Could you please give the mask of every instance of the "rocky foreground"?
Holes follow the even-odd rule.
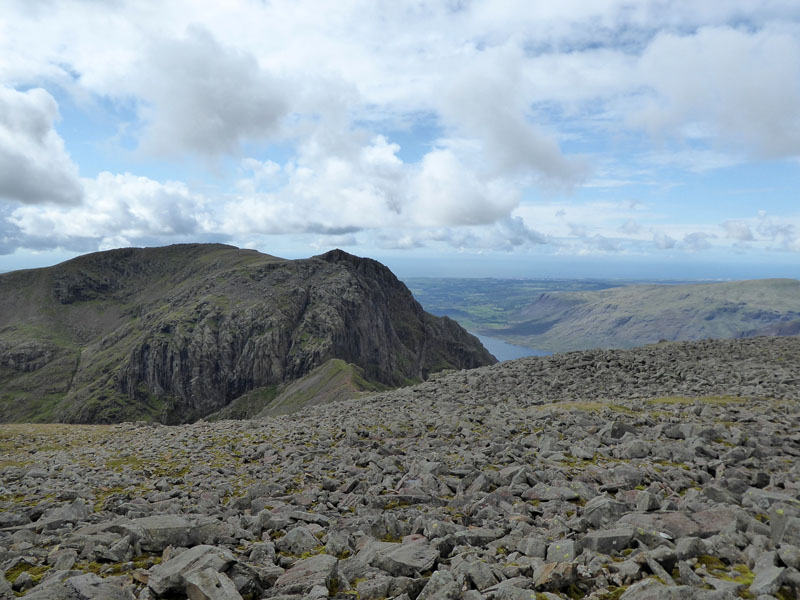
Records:
[[[539,600],[543,598],[648,599],[798,598],[800,588],[800,338],[755,339],[658,345],[630,351],[595,351],[514,361],[484,368],[447,374],[412,388],[309,409],[295,415],[258,421],[203,422],[173,427],[130,423],[112,426],[4,425],[0,431],[0,569],[0,598],[57,599],[146,599],[331,598],[447,600]]]

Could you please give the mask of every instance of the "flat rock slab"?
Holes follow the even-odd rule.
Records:
[[[752,506],[764,509],[767,509],[775,503],[782,503],[794,506],[800,508],[800,500],[786,493],[751,487],[745,491],[742,500],[742,506]]]
[[[590,531],[584,537],[582,541],[583,546],[590,549],[595,552],[599,552],[607,554],[617,554],[622,550],[627,548],[633,539],[635,531],[632,527],[622,527],[606,530]]]
[[[327,588],[335,574],[338,560],[334,557],[326,554],[321,554],[304,560],[300,560],[276,580],[275,585],[276,590],[283,594],[303,594],[309,592],[314,586],[322,586]]]
[[[123,527],[138,540],[142,550],[153,552],[161,552],[168,546],[178,547],[182,546],[189,547],[208,542],[213,536],[219,522],[215,519],[204,515],[153,515],[132,520]]]
[[[705,538],[716,534],[726,527],[736,522],[736,514],[730,509],[719,509],[689,514],[681,512],[664,512],[630,513],[621,517],[617,523],[624,525],[629,525],[653,535],[668,534],[673,540],[685,537],[696,537]]]
[[[189,600],[242,600],[242,596],[239,593],[233,581],[224,574],[218,572],[212,568],[192,572],[186,578],[186,592]]]
[[[579,495],[576,491],[564,486],[549,486],[542,483],[538,483],[525,492],[522,497],[527,500],[537,500],[541,501],[562,500],[569,501],[578,499]]]
[[[173,593],[185,591],[186,577],[194,571],[206,570],[210,568],[217,572],[221,572],[225,570],[236,562],[235,557],[227,550],[213,546],[201,545],[186,550],[174,558],[152,568],[147,585],[158,595],[163,595],[169,592]]]
[[[431,547],[427,540],[422,540],[400,544],[393,544],[394,548],[385,547],[377,552],[370,562],[371,565],[381,569],[394,576],[402,576],[413,577],[418,576],[421,572],[431,569],[437,560],[439,553]]]
[[[654,579],[646,579],[631,586],[620,596],[620,600],[731,600],[736,597],[726,591],[700,589],[689,586],[667,586]]]
[[[57,580],[46,582],[24,596],[34,600],[134,600],[135,597],[131,588],[127,583],[127,578],[122,577],[102,578],[92,573],[71,577],[61,581]]]

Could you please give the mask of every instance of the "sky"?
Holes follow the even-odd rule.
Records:
[[[729,279],[800,275],[800,4],[795,0],[407,0],[167,0],[160,2],[116,0],[3,0],[0,15],[0,271],[50,265],[83,253],[122,247],[217,241],[288,258],[308,257],[336,247],[383,261],[402,276],[601,277]]]

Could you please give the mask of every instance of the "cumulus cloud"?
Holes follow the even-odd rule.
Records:
[[[508,217],[491,224],[456,227],[433,227],[407,231],[386,228],[380,231],[377,238],[380,247],[386,249],[408,249],[443,246],[460,250],[470,249],[480,251],[496,250],[509,252],[522,248],[529,248],[553,242],[545,235],[532,229],[519,217]]]
[[[716,235],[703,232],[694,232],[684,235],[681,246],[689,252],[695,252],[707,249],[711,247],[711,240],[716,238]]]
[[[724,222],[722,226],[725,230],[727,238],[732,239],[738,242],[750,242],[755,239],[749,224],[743,221],[729,220]]]
[[[622,233],[632,235],[636,235],[640,233],[643,229],[642,225],[637,221],[633,219],[628,219],[617,228]]]
[[[467,167],[451,149],[437,149],[425,154],[410,184],[409,194],[412,199],[409,206],[402,212],[416,224],[426,226],[449,225],[470,225],[490,223],[507,216],[517,204],[518,197],[515,189],[502,179],[483,179]]]
[[[159,154],[190,152],[210,156],[237,152],[242,141],[263,139],[278,132],[280,120],[288,113],[287,83],[267,73],[250,53],[221,45],[209,30],[193,25],[182,39],[160,39],[153,41],[133,77],[132,87],[141,99],[139,109],[144,122],[143,150]]]
[[[585,178],[586,166],[581,160],[564,157],[554,136],[547,134],[533,122],[525,107],[529,99],[522,84],[524,53],[515,43],[475,54],[453,78],[442,96],[440,109],[446,126],[457,135],[477,140],[484,165],[493,175],[508,175],[535,176],[550,184],[573,185]]]
[[[77,168],[64,148],[64,142],[54,128],[54,123],[59,117],[57,103],[47,91],[37,88],[22,92],[0,84],[0,198],[29,204],[44,203],[70,204],[80,201],[82,193]]]
[[[794,223],[788,219],[779,219],[771,216],[765,211],[760,211],[754,226],[759,235],[769,242],[784,250],[795,251],[800,251],[800,218],[795,218]]]
[[[399,215],[401,208],[399,193],[405,184],[406,167],[396,154],[399,148],[396,144],[391,144],[382,136],[377,136],[359,148],[349,136],[358,137],[358,132],[343,132],[335,139],[342,139],[342,154],[333,154],[320,146],[331,142],[323,129],[320,138],[313,136],[302,146],[298,158],[284,167],[285,184],[271,192],[258,191],[241,194],[226,204],[222,226],[224,230],[235,234],[252,233],[314,233],[337,234],[352,233],[364,228],[378,228]]]
[[[277,188],[265,192],[258,184],[258,175],[240,182],[241,193],[226,205],[222,228],[233,234],[256,233],[315,233],[340,234],[385,227],[408,228],[426,228],[490,224],[507,218],[518,203],[518,191],[507,179],[488,178],[472,171],[461,159],[457,152],[449,148],[436,148],[425,154],[419,163],[404,162],[398,155],[400,147],[379,135],[363,143],[363,132],[351,129],[342,130],[333,135],[331,129],[323,127],[302,145],[298,157],[281,169],[284,180]],[[327,145],[335,145],[339,151],[333,152]]]
[[[0,196],[15,200],[3,223],[0,247],[17,238],[31,244],[91,247],[216,235],[256,239],[259,235],[302,234],[302,240],[361,242],[375,232],[383,247],[404,248],[443,244],[457,248],[511,249],[561,243],[565,251],[620,252],[630,247],[699,250],[710,247],[716,230],[720,244],[747,242],[748,247],[797,248],[799,224],[780,218],[751,219],[676,226],[687,220],[658,195],[646,195],[648,207],[626,206],[611,200],[614,186],[641,186],[666,192],[688,171],[697,176],[753,158],[800,156],[800,7],[788,0],[710,2],[646,0],[534,2],[378,3],[365,0],[344,0],[333,14],[310,0],[237,3],[236,10],[212,0],[172,0],[157,5],[81,2],[41,5],[12,0],[0,45],[0,149]],[[125,156],[132,138],[142,153],[165,159],[155,167],[142,161],[143,174],[160,178],[176,165],[203,195],[180,183],[107,173],[82,182],[54,126],[59,111],[49,93],[31,86],[57,87],[74,101],[65,115],[99,106],[126,135],[124,150],[114,140],[102,146]],[[91,168],[109,168],[97,154]],[[97,139],[82,138],[82,154]]]
[[[23,206],[13,210],[6,220],[17,228],[20,244],[29,248],[62,248],[83,251],[107,247],[127,246],[133,243],[156,243],[160,240],[192,239],[207,232],[210,221],[203,198],[190,192],[184,184],[170,182],[163,184],[150,179],[129,174],[112,174],[104,171],[94,180],[84,179],[85,197],[81,204],[73,206],[42,205],[38,206]]]
[[[796,31],[772,25],[757,31],[722,26],[702,28],[689,35],[666,33],[658,35],[646,49],[639,62],[641,78],[654,92],[649,104],[635,115],[634,122],[654,132],[664,131],[703,138],[741,148],[755,155],[768,158],[800,155],[800,43]]]
[[[676,240],[667,234],[661,231],[653,231],[653,244],[659,249],[670,249],[674,248],[677,242]]]

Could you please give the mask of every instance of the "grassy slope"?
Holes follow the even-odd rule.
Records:
[[[281,390],[280,394],[265,406],[258,416],[263,417],[284,414],[289,414],[306,407],[355,397],[365,392],[377,391],[383,389],[380,385],[367,381],[363,376],[363,372],[356,366],[345,362],[339,359],[331,359],[304,377],[288,384]]]
[[[533,347],[557,351],[591,347],[632,347],[663,340],[685,340],[709,338],[730,338],[752,333],[776,322],[792,320],[800,317],[800,280],[774,279],[709,284],[628,286],[593,292],[560,293],[543,295],[516,315],[517,321],[502,332],[505,338]]]
[[[631,347],[661,340],[685,340],[712,337],[722,338],[780,331],[774,324],[800,319],[800,281],[788,279],[758,280],[723,283],[685,283],[622,285],[626,282],[595,280],[573,280],[434,279],[413,278],[406,281],[424,307],[432,313],[452,316],[468,329],[540,350],[559,351],[595,347]],[[784,331],[792,332],[792,328],[785,326]]]
[[[155,248],[134,254],[124,250],[83,256],[50,268],[25,270],[0,275],[0,421],[49,422],[76,397],[89,408],[100,406],[111,418],[154,420],[168,408],[168,400],[152,398],[145,404],[133,404],[123,394],[109,394],[105,383],[114,367],[127,359],[128,353],[139,341],[143,332],[139,322],[143,316],[158,315],[166,321],[191,320],[194,316],[187,313],[200,306],[225,305],[227,298],[213,294],[215,273],[246,270],[251,266],[284,261],[271,256],[222,245],[181,245],[171,247],[170,262],[164,263],[162,249]],[[9,364],[22,349],[29,350],[32,344],[49,360],[43,368],[31,368],[22,373]],[[207,289],[209,293],[199,295],[197,302],[188,307],[181,299],[196,293],[198,288]]]

